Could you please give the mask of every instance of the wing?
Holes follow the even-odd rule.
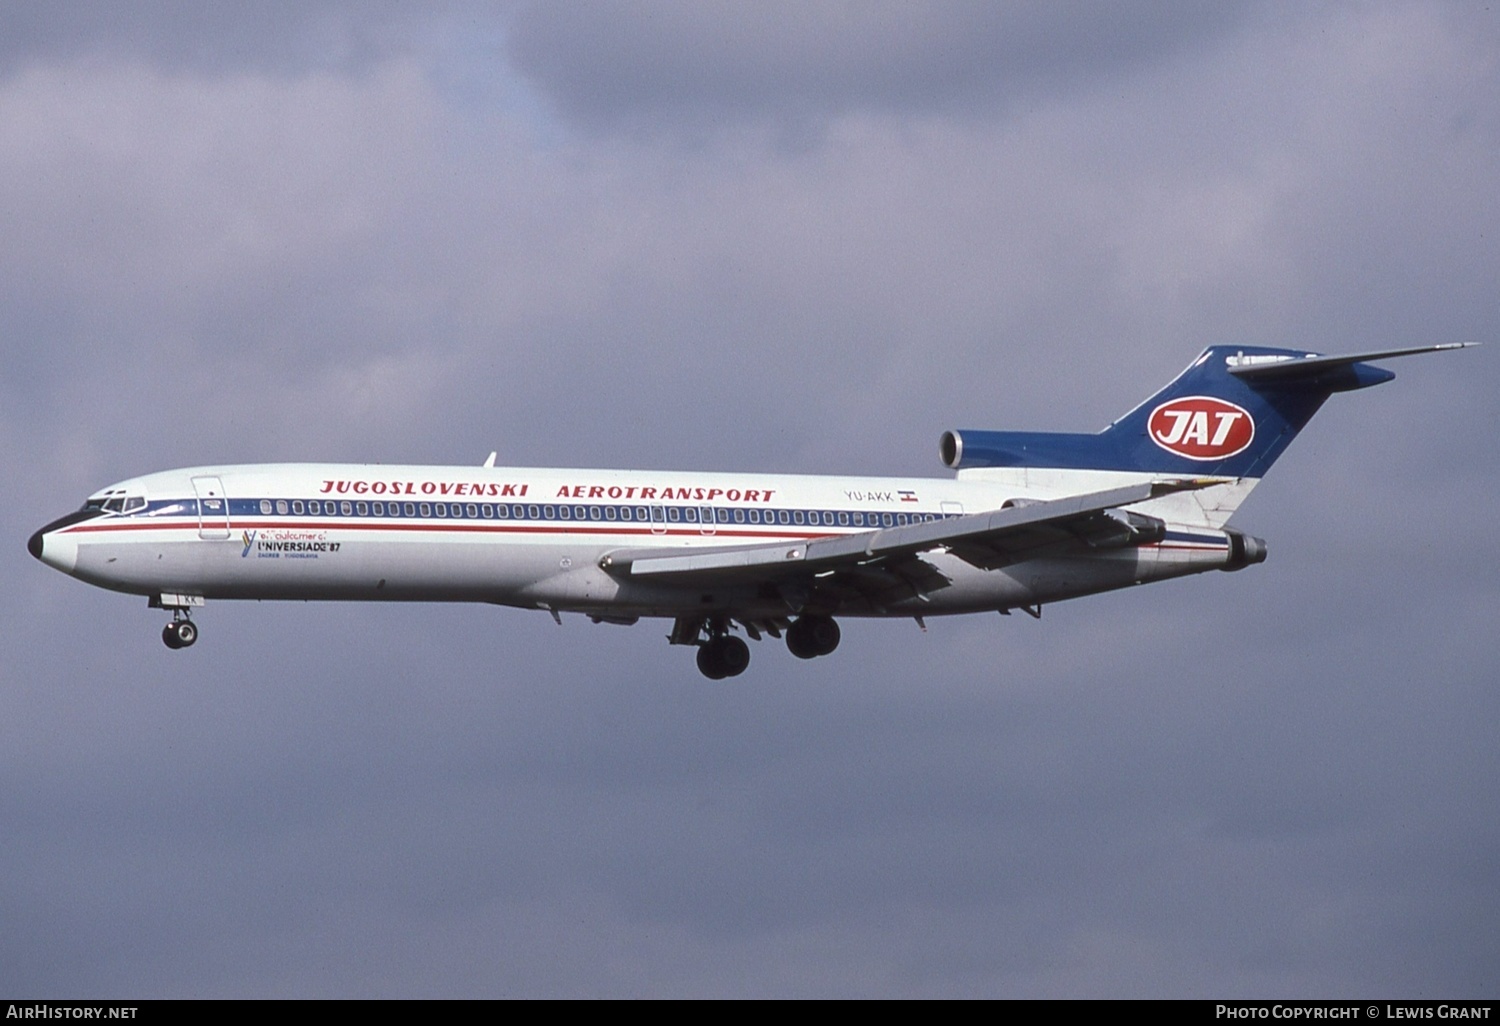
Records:
[[[995,569],[1038,556],[1113,548],[1159,541],[1166,527],[1161,520],[1118,508],[1178,491],[1206,487],[1220,481],[1192,479],[1148,483],[915,524],[807,541],[685,550],[622,550],[606,555],[599,565],[610,574],[671,584],[767,583],[793,595],[800,590],[852,590],[879,604],[890,599],[924,595],[952,582],[921,554],[943,549],[982,569]]]

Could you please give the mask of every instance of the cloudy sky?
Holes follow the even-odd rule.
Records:
[[[16,996],[1489,996],[1500,993],[1500,590],[1490,521],[1500,482],[1500,9],[1473,3],[557,3],[78,3],[0,5],[0,449],[6,470],[0,623],[0,993]],[[711,685],[654,622],[628,629],[488,607],[215,604],[192,652],[168,652],[145,601],[93,590],[29,559],[25,537],[106,483],[151,470],[214,462],[323,460],[544,465],[942,475],[935,442],[945,427],[1093,430],[1135,404],[1209,343],[1284,344],[1340,352],[1472,339],[1489,348],[1395,362],[1396,383],[1332,401],[1235,519],[1272,546],[1266,565],[1049,607],[1046,616],[848,623],[837,655],[806,664],[763,642],[744,678]]]

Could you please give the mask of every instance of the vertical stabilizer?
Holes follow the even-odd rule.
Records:
[[[1248,486],[1227,490],[1210,516],[1222,523],[1331,395],[1393,380],[1395,374],[1365,361],[1466,347],[1471,342],[1332,357],[1299,350],[1241,346],[1213,346],[1203,352],[1168,385],[1097,434],[990,431],[951,431],[942,436],[942,459],[953,469],[1024,468],[1034,481],[1071,471],[1129,475],[1212,477],[1240,480]]]

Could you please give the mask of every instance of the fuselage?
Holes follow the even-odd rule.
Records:
[[[200,466],[121,481],[92,495],[82,511],[45,527],[31,540],[32,553],[56,568],[95,585],[163,600],[247,599],[482,602],[592,614],[603,619],[720,614],[749,619],[787,616],[784,600],[762,588],[738,585],[680,587],[618,578],[600,567],[602,558],[621,549],[708,548],[833,537],[944,519],[1078,490],[1078,482],[1023,482],[990,475],[939,479],[562,469],[315,464]],[[1010,608],[1224,566],[1230,558],[1230,537],[1198,514],[1197,523],[1175,523],[1158,543],[1078,556],[1039,557],[999,570],[981,570],[939,550],[926,556],[952,583],[940,589],[877,603],[856,594],[840,600],[827,615],[935,615]],[[1192,513],[1176,496],[1158,505]]]

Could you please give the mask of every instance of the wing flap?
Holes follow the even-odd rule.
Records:
[[[783,582],[834,570],[850,570],[861,567],[899,576],[906,570],[926,584],[936,583],[930,574],[942,575],[929,562],[918,560],[920,567],[908,562],[922,552],[943,548],[974,564],[991,570],[1048,549],[1085,547],[1093,549],[1142,542],[1160,520],[1116,509],[1163,495],[1221,483],[1215,479],[1180,479],[1152,482],[933,521],[807,541],[689,550],[623,550],[608,554],[599,565],[608,572],[638,578],[686,582],[694,580]]]

